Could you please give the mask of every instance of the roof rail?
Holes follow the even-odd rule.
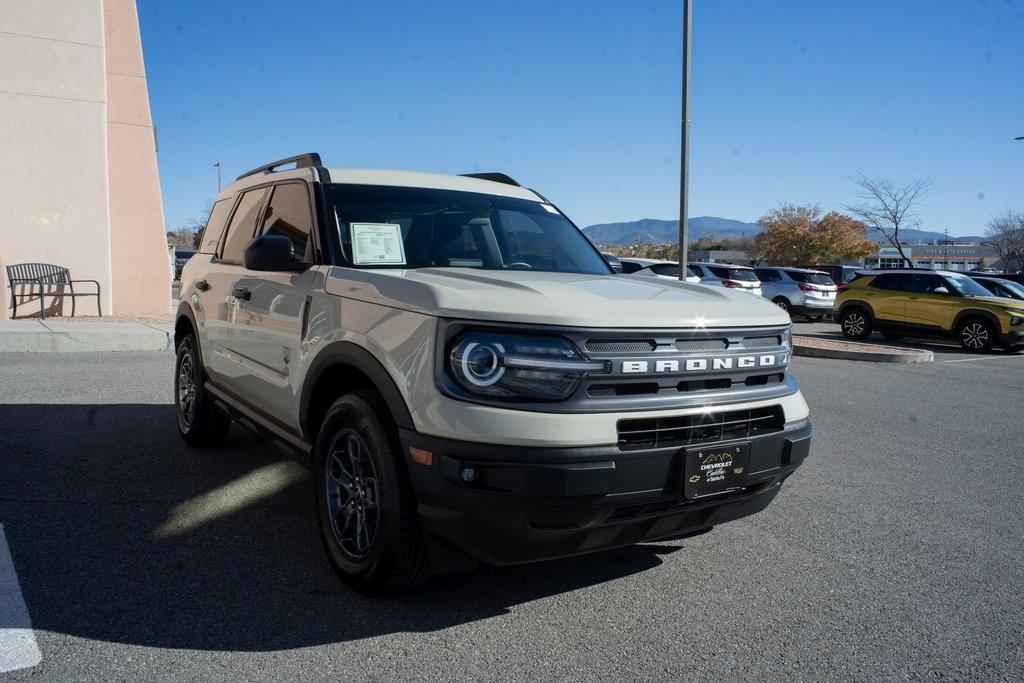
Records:
[[[519,187],[522,185],[504,173],[496,172],[484,172],[482,173],[475,173],[461,174],[462,176],[474,178],[511,185]]]
[[[236,180],[261,173],[271,173],[278,167],[293,163],[295,164],[295,168],[318,167],[322,167],[321,156],[317,153],[306,153],[283,159],[253,169],[238,176]]]

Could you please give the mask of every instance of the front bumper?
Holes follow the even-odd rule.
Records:
[[[809,452],[811,424],[803,419],[773,434],[752,438],[748,472],[739,491],[693,501],[683,498],[683,449],[673,448],[623,452],[616,445],[567,448],[544,448],[477,444],[427,436],[408,430],[400,430],[404,454],[411,446],[433,452],[433,465],[425,466],[409,462],[409,468],[418,503],[418,514],[434,570],[440,573],[472,568],[478,561],[494,565],[509,565],[581,554],[635,543],[677,538],[706,531],[715,526],[763,510],[779,491],[782,481],[795,471]],[[473,468],[474,479],[467,483],[462,475],[465,468]]]

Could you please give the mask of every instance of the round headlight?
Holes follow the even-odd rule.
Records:
[[[464,377],[475,386],[483,387],[493,385],[501,379],[504,373],[504,368],[501,364],[501,358],[505,351],[500,343],[489,344],[476,342],[472,342],[465,345],[461,350],[458,360]]]

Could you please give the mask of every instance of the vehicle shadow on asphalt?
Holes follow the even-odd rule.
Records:
[[[0,405],[0,513],[34,628],[98,640],[159,647],[235,651],[267,651],[346,641],[402,631],[426,632],[501,615],[515,605],[628,576],[660,565],[662,556],[680,549],[681,543],[637,546],[579,558],[508,568],[483,568],[473,573],[434,578],[420,590],[387,600],[366,598],[346,588],[333,573],[323,551],[313,508],[310,475],[236,426],[227,446],[216,450],[193,450],[180,442],[171,405],[60,405]]]

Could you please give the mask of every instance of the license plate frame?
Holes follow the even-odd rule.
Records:
[[[684,470],[683,479],[683,490],[685,499],[695,499],[724,494],[744,487],[750,460],[751,442],[744,442],[712,445],[688,448],[683,451]]]

